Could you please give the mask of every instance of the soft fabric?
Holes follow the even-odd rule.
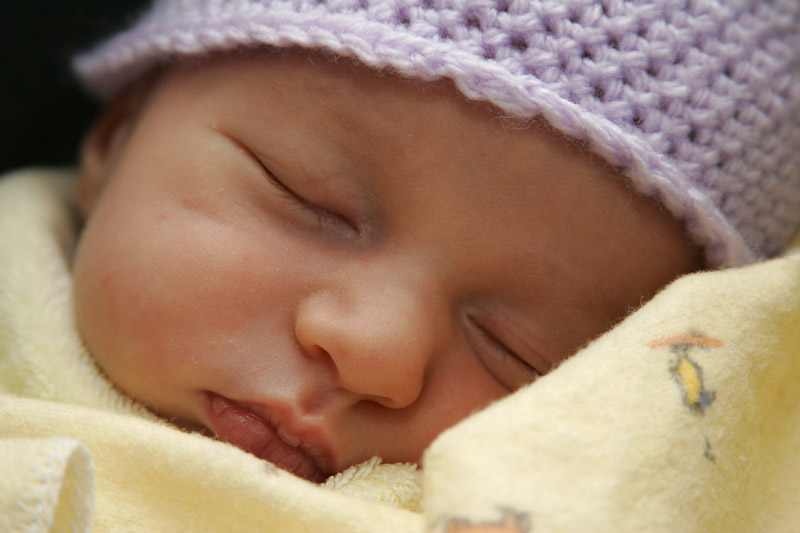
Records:
[[[69,530],[84,531],[89,528],[94,500],[94,480],[92,466],[87,449],[79,442],[72,439],[52,437],[39,439],[19,438],[0,438],[0,532],[36,532]]]
[[[638,191],[658,198],[705,248],[711,265],[740,265],[783,250],[800,224],[800,2],[792,0],[387,0],[160,0],[132,27],[76,61],[76,71],[97,94],[108,98],[149,68],[179,56],[243,46],[299,46],[356,58],[368,65],[425,80],[447,77],[468,97],[489,102],[517,117],[539,116],[569,136],[586,141],[593,150],[624,171]]]
[[[783,257],[743,268],[694,274],[676,281],[631,316],[544,377],[444,432],[424,454],[421,501],[417,486],[419,473],[411,465],[382,465],[375,459],[332,478],[323,486],[304,481],[234,447],[169,426],[117,392],[96,369],[71,326],[68,262],[73,241],[67,176],[30,170],[0,180],[0,390],[0,531],[86,530],[90,519],[93,531],[355,531],[407,532],[505,531],[569,532],[638,531],[792,531],[800,521],[800,295],[800,243]]]

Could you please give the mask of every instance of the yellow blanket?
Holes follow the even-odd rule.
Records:
[[[419,496],[419,472],[409,465],[381,465],[376,458],[318,486],[301,480],[226,444],[178,431],[117,392],[98,372],[74,330],[70,298],[69,260],[75,236],[68,201],[69,178],[48,171],[27,171],[0,180],[0,531],[421,531],[790,531],[800,524],[800,251],[743,269],[696,274],[677,281],[642,308],[545,377],[446,431],[426,452]]]

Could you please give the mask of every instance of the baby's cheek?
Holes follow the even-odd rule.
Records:
[[[106,210],[105,217],[86,233],[76,261],[76,300],[82,332],[100,365],[123,390],[141,399],[149,398],[167,400],[167,391],[204,389],[215,383],[238,382],[274,346],[279,336],[293,333],[290,308],[293,295],[297,295],[297,260],[294,243],[277,229],[253,222],[240,209],[222,216],[185,209],[179,201],[156,209],[125,210],[124,206]]]
[[[117,385],[132,394],[146,382],[158,380],[165,372],[158,361],[167,361],[159,351],[164,345],[164,328],[159,325],[159,319],[163,320],[163,314],[156,310],[148,312],[146,303],[147,295],[130,284],[123,273],[109,269],[101,275],[91,279],[83,278],[81,283],[76,284],[76,304],[79,328],[88,348],[100,366]]]
[[[145,243],[109,225],[110,232],[95,228],[85,235],[75,263],[75,297],[78,326],[90,350],[100,365],[112,379],[124,388],[138,381],[158,380],[163,376],[172,356],[181,350],[172,350],[179,326],[173,319],[181,312],[176,305],[180,300],[170,287],[176,285],[171,263],[159,261],[155,242]]]
[[[105,292],[103,299],[112,327],[118,331],[124,343],[135,348],[140,363],[144,362],[161,373],[185,375],[190,368],[196,373],[220,371],[222,362],[235,360],[245,337],[249,337],[254,329],[260,329],[265,340],[268,320],[264,312],[274,295],[264,273],[271,269],[252,251],[258,247],[247,235],[220,224],[196,219],[192,224],[164,227],[159,233],[159,238],[134,257],[118,262],[117,270],[105,273],[109,281],[98,289]]]

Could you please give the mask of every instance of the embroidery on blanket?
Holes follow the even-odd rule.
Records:
[[[722,341],[697,333],[687,333],[658,339],[648,344],[652,349],[664,346],[669,346],[670,352],[677,357],[670,364],[670,372],[673,378],[682,390],[684,404],[696,415],[703,415],[706,408],[715,400],[715,392],[706,388],[704,381],[702,367],[689,355],[691,350],[698,348],[706,350],[723,346]]]
[[[703,456],[712,463],[716,463],[716,459],[711,449],[711,446],[707,436],[704,436],[704,451]]]
[[[462,518],[452,518],[447,521],[445,525],[445,533],[528,533],[530,530],[530,519],[527,513],[521,512],[517,512],[511,509],[501,509],[503,516],[499,521],[481,522],[474,522],[468,519]]]
[[[682,391],[683,402],[694,415],[703,415],[706,408],[715,400],[715,391],[707,389],[704,380],[702,367],[689,355],[690,351],[697,348],[705,350],[722,347],[724,343],[718,339],[708,337],[700,333],[692,332],[684,334],[666,337],[653,341],[648,345],[653,349],[669,345],[670,352],[676,357],[670,364],[670,373]],[[711,444],[707,436],[704,436],[703,451],[703,457],[711,463],[716,465],[716,458],[712,451]]]

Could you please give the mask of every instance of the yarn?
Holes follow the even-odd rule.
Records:
[[[75,61],[76,71],[95,94],[108,99],[146,70],[168,58],[251,45],[296,46],[324,50],[424,80],[448,77],[467,98],[490,102],[508,114],[524,118],[539,116],[567,135],[587,142],[591,149],[622,170],[638,192],[657,198],[704,248],[712,266],[740,265],[782,251],[800,226],[800,2],[793,0],[342,0],[160,0],[135,25]]]

